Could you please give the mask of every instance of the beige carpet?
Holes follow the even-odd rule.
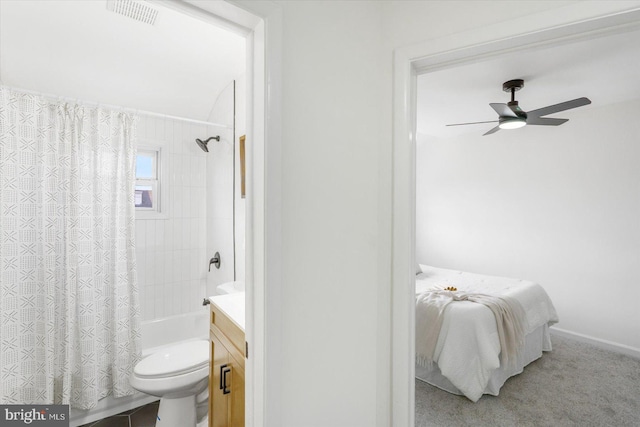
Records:
[[[498,397],[484,395],[476,404],[464,397],[450,394],[416,379],[416,427],[437,426],[551,426],[555,427],[574,426],[616,426],[640,427],[640,360],[601,349],[588,344],[553,335],[552,340],[554,350],[526,367],[523,373],[507,380]]]

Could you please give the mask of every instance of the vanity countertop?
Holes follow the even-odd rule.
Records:
[[[226,313],[231,320],[243,331],[245,330],[245,292],[238,292],[236,293],[228,294],[209,297],[210,302],[215,305],[221,310]]]

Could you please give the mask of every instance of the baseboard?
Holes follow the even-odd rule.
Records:
[[[550,329],[550,333],[553,335],[557,335],[578,341],[587,343],[608,350],[640,359],[640,349],[633,347],[609,341],[596,338],[582,334],[557,328],[553,325]]]

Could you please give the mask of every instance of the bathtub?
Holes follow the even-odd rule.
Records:
[[[203,307],[203,309],[195,312],[142,322],[141,327],[141,337],[142,355],[145,357],[163,347],[171,344],[198,339],[209,339],[209,309]],[[90,423],[158,400],[160,398],[137,392],[134,395],[120,398],[109,396],[99,401],[97,407],[90,410],[70,409],[70,427],[75,427]]]

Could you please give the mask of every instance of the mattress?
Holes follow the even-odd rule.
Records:
[[[523,347],[515,363],[507,367],[500,364],[500,343],[495,317],[487,306],[469,301],[456,301],[445,308],[432,363],[416,363],[416,377],[449,392],[463,395],[475,402],[484,394],[498,395],[500,388],[509,377],[520,373],[527,364],[541,356],[543,351],[551,351],[551,345],[548,327],[558,321],[557,313],[548,295],[540,285],[527,280],[482,275],[421,265],[422,272],[416,276],[416,296],[433,289],[441,289],[452,286],[463,292],[509,297],[518,301],[524,310],[524,320],[525,338]],[[417,322],[416,327],[416,343],[429,329],[430,325]]]

